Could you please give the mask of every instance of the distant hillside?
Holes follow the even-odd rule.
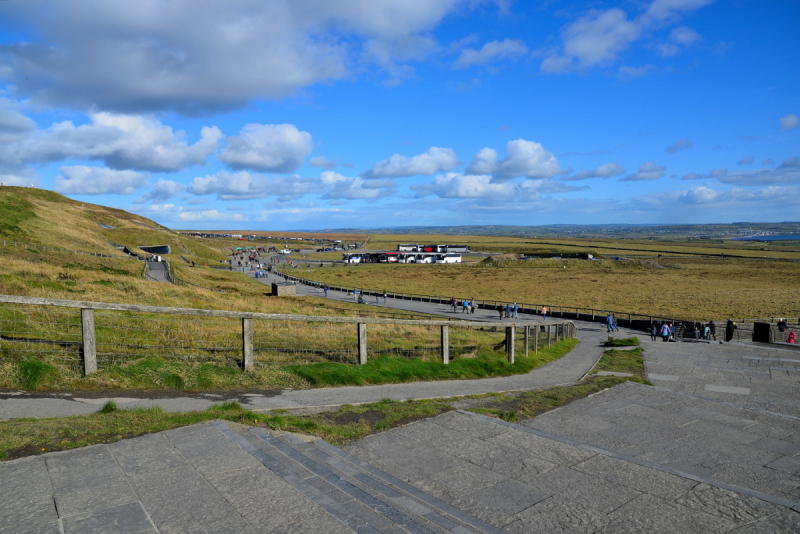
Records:
[[[107,254],[118,254],[110,242],[126,245],[132,250],[140,252],[137,248],[142,245],[171,245],[174,254],[186,254],[184,246],[199,257],[209,259],[222,259],[221,253],[191,238],[179,234],[149,219],[121,210],[73,200],[55,192],[33,188],[13,187],[0,187],[0,240],[57,247],[87,252],[97,252]]]

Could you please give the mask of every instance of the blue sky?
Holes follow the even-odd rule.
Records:
[[[137,0],[11,0],[0,3],[0,182],[54,189],[73,198],[134,211],[173,228],[309,229],[425,225],[599,223],[686,223],[800,220],[800,2],[669,0],[614,2],[435,0],[227,0]]]

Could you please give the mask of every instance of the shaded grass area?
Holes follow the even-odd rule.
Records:
[[[618,347],[635,346],[639,346],[640,342],[638,337],[634,337],[621,339],[610,339],[604,342],[604,347]]]
[[[549,349],[542,350],[536,355],[531,354],[527,357],[517,356],[514,364],[510,364],[502,354],[485,350],[481,351],[473,358],[458,358],[446,366],[438,362],[387,356],[383,356],[370,360],[364,365],[358,366],[336,363],[323,363],[300,366],[291,366],[286,369],[305,379],[314,386],[322,387],[327,386],[370,385],[419,381],[467,379],[507,376],[526,373],[544,364],[559,358],[567,353],[578,343],[577,339],[568,339],[555,344]]]
[[[110,401],[97,414],[47,419],[17,419],[0,423],[0,460],[8,460],[55,451],[72,449],[94,444],[115,442],[119,440],[217,419],[278,430],[300,432],[317,436],[335,444],[340,444],[422,418],[434,416],[452,409],[445,402],[431,400],[406,402],[385,401],[358,406],[345,405],[335,411],[303,416],[288,414],[271,414],[255,413],[245,409],[235,401],[213,406],[204,411],[174,413],[164,412],[159,408],[119,409]]]

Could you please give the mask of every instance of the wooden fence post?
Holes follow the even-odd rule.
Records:
[[[254,365],[253,354],[253,323],[251,318],[242,318],[242,328],[243,350],[242,368],[245,371],[252,369]]]
[[[552,325],[548,325],[547,328],[547,337],[548,349],[552,348],[551,347],[551,331]]]
[[[367,363],[367,338],[366,323],[358,323],[358,361],[359,365],[363,365]]]
[[[449,327],[446,325],[441,325],[441,356],[443,365],[449,364]]]
[[[87,376],[96,371],[97,371],[96,346],[95,337],[95,326],[93,309],[83,308],[81,310],[82,336],[82,342],[84,365],[84,372]]]
[[[561,326],[560,324],[556,324],[555,327],[555,340],[556,344],[558,343],[559,339],[559,327]]]
[[[527,325],[524,328],[524,355],[527,359],[529,352],[529,343],[530,331],[530,327],[531,326]]]
[[[538,344],[540,327],[536,324],[534,327],[534,354],[538,354]]]
[[[515,350],[515,327],[508,326],[510,327],[506,327],[506,344],[507,358],[508,362],[512,364],[514,363]]]

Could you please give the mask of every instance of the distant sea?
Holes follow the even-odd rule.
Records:
[[[800,235],[796,234],[791,234],[787,235],[779,235],[759,236],[755,236],[735,238],[732,240],[745,241],[800,241]]]

